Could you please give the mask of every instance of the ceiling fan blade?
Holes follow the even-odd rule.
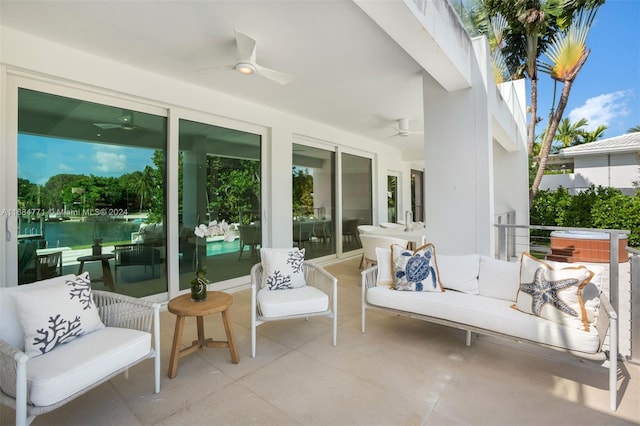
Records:
[[[256,67],[257,72],[266,78],[282,85],[288,84],[294,78],[290,75],[274,70],[261,66],[257,64],[252,64]]]
[[[108,129],[120,128],[121,126],[120,124],[104,123],[92,123],[96,126],[100,128],[105,130]]]
[[[245,34],[235,29],[235,36],[237,45],[238,59],[245,62],[255,63],[256,55],[256,41],[252,38]]]
[[[227,65],[223,66],[219,66],[209,67],[198,69],[196,71],[200,72],[217,71],[230,70],[234,69],[234,65]]]

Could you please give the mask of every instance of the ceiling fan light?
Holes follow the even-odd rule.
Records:
[[[235,70],[243,74],[248,75],[255,74],[256,70],[255,66],[249,63],[246,63],[242,62],[237,64],[234,67]]]

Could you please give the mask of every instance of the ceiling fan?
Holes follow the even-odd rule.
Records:
[[[423,132],[422,130],[418,131],[413,131],[409,130],[409,119],[405,118],[403,118],[398,120],[398,127],[394,127],[397,131],[397,133],[388,137],[388,138],[397,136],[404,137],[415,134],[422,134]]]
[[[135,125],[133,119],[133,113],[128,113],[117,118],[118,123],[92,123],[97,127],[104,130],[116,129],[120,129],[129,131],[138,130],[150,131],[150,129],[143,128]]]
[[[288,84],[293,78],[292,76],[260,65],[256,62],[256,56],[257,44],[255,40],[242,32],[235,30],[235,36],[237,48],[237,57],[235,62],[231,64],[223,66],[202,69],[199,71],[220,70],[229,70],[233,69],[243,74],[247,75],[258,74],[270,80],[282,85]]]

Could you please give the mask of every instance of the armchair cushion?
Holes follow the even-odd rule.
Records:
[[[28,361],[27,380],[29,402],[37,406],[48,406],[59,402],[72,395],[89,387],[114,371],[123,368],[148,355],[151,342],[151,334],[142,331],[125,328],[107,327],[61,346],[44,356],[33,358]]]
[[[265,289],[260,290],[257,295],[258,306],[263,317],[281,317],[285,316],[306,314],[327,311],[329,306],[329,298],[326,293],[312,286],[306,286],[285,291],[272,291]]]
[[[30,289],[13,294],[18,314],[25,338],[25,353],[31,357],[39,356],[51,351],[62,344],[67,343],[80,336],[87,334],[105,327],[100,318],[92,296],[89,276],[87,272],[78,276],[44,287]]]
[[[263,280],[262,287],[272,290],[279,290],[299,288],[305,286],[305,282],[303,266],[305,253],[305,249],[291,248],[284,249],[262,248],[260,252],[262,261],[263,271]]]

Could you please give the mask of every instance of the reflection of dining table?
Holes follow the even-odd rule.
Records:
[[[426,228],[421,227],[406,232],[403,228],[382,228],[375,231],[375,235],[382,235],[405,239],[408,240],[412,248],[414,249],[423,245],[427,243],[427,235]]]
[[[109,262],[111,259],[115,258],[115,254],[102,254],[100,255],[90,255],[78,257],[76,260],[80,262],[78,274],[79,276],[82,272],[84,267],[84,262],[89,262],[100,261],[102,265],[103,276],[102,279],[90,279],[96,282],[100,281],[104,281],[105,285],[112,291],[115,292],[115,288]]]

